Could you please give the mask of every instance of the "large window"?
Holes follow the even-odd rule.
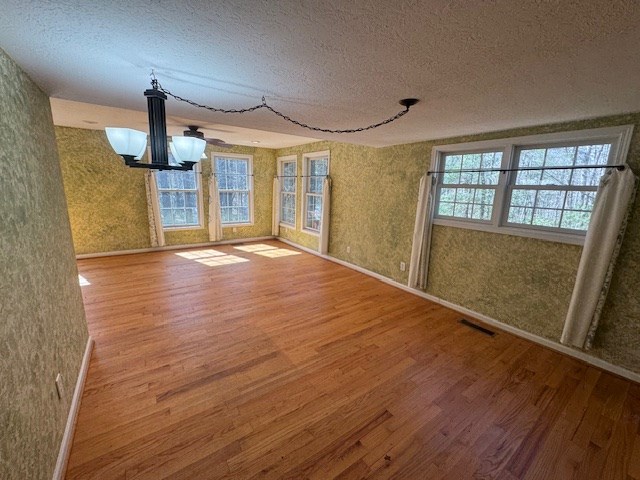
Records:
[[[304,229],[314,232],[319,232],[321,227],[322,213],[322,197],[323,183],[326,177],[329,173],[329,151],[325,152],[318,152],[304,155],[304,172],[303,179],[304,193],[303,208],[304,216],[303,223]]]
[[[295,227],[296,221],[296,194],[297,172],[297,156],[285,157],[279,159],[280,193],[280,223],[285,226],[291,227]]]
[[[194,171],[155,171],[161,218],[163,228],[190,228],[202,226],[201,207],[202,201],[199,170],[199,163]],[[170,154],[170,163],[175,163],[172,157]]]
[[[251,224],[253,220],[252,206],[253,202],[252,195],[252,157],[227,154],[215,154],[214,159],[216,179],[219,191],[222,223],[224,225],[236,225]]]
[[[587,231],[599,181],[608,165],[624,163],[632,128],[627,126],[524,137],[457,145],[434,147],[432,169],[443,173],[435,174],[436,182],[434,223],[581,244]],[[516,170],[502,173],[498,170]]]

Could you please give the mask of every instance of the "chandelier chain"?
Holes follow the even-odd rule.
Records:
[[[265,96],[262,97],[262,103],[249,108],[239,109],[225,109],[208,106],[177,95],[166,89],[156,80],[154,75],[153,80],[157,86],[158,90],[178,101],[183,102],[195,107],[205,109],[213,112],[241,114],[255,111],[261,109],[265,109],[270,111],[284,120],[291,123],[306,129],[327,133],[335,133],[337,134],[361,132],[369,130],[388,124],[398,119],[408,113],[411,105],[405,105],[404,109],[391,117],[379,122],[364,127],[345,129],[330,129],[313,126],[300,121],[296,120],[267,104]]]

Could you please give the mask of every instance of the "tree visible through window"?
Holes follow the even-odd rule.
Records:
[[[444,174],[440,187],[438,215],[472,219],[484,221],[490,221],[492,217],[494,199],[499,177],[499,172],[456,172],[456,170],[483,170],[499,168],[502,161],[502,152],[496,151],[462,154],[452,154],[444,156],[444,170],[451,172]]]
[[[215,172],[220,198],[222,224],[248,224],[252,222],[252,202],[251,195],[252,183],[251,178],[252,158],[249,156],[240,157],[226,156],[219,156],[214,156],[215,164]]]
[[[158,193],[158,197],[163,228],[198,226],[200,225],[199,205],[199,180],[195,171],[155,171]]]
[[[509,185],[510,201],[507,221],[511,224],[528,225],[586,231],[588,227],[594,203],[599,180],[605,172],[605,167],[591,169],[560,169],[519,171],[515,177],[515,185]],[[606,166],[609,160],[611,144],[593,144],[548,148],[525,148],[517,150],[516,157],[518,167],[539,167]]]
[[[323,182],[328,174],[329,162],[328,155],[315,158],[313,157],[305,157],[306,166],[305,187],[305,209],[304,228],[313,231],[320,231],[322,216],[322,196]]]
[[[569,132],[564,132],[437,146],[433,150],[434,190],[434,224],[496,232],[577,244],[581,244],[588,229],[600,181],[608,166],[625,163],[632,130],[632,126],[620,126]]]
[[[295,227],[296,215],[296,199],[297,165],[297,160],[283,161],[281,164],[281,173],[280,183],[281,187],[280,198],[280,219],[281,223]]]

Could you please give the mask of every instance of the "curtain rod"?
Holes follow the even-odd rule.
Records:
[[[585,166],[558,166],[536,167],[527,167],[506,169],[502,168],[486,169],[461,169],[453,170],[431,171],[427,171],[427,176],[434,174],[459,173],[473,173],[477,172],[481,173],[488,172],[498,172],[502,173],[524,171],[558,170],[592,169],[599,168],[597,169],[606,168],[615,168],[622,171],[626,168],[626,164],[619,164],[615,165],[601,165],[593,166],[595,165]]]

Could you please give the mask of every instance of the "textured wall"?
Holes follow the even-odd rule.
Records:
[[[75,249],[77,254],[115,251],[150,247],[144,172],[140,169],[133,169],[125,166],[121,157],[115,154],[109,144],[104,131],[61,127],[55,128]]]
[[[0,479],[50,479],[53,472],[87,338],[87,331],[72,243],[52,120],[47,96],[0,50],[0,228],[0,430]],[[57,372],[63,373],[65,391],[62,401],[58,399],[54,382]]]
[[[330,254],[403,283],[407,281],[407,272],[400,271],[399,264],[410,260],[419,178],[429,167],[432,147],[437,145],[628,124],[635,124],[635,129],[628,160],[636,172],[640,174],[640,113],[582,121],[512,130],[375,149],[333,142],[321,142],[276,151],[277,156],[297,154],[300,169],[302,154],[327,149],[331,150],[331,174],[334,184],[332,199]],[[433,233],[429,283],[427,292],[535,334],[558,341],[570,299],[581,251],[578,246],[456,228],[436,227]],[[592,354],[635,371],[640,371],[640,297],[637,293],[640,289],[640,206],[636,204],[618,263]],[[283,237],[310,248],[317,248],[317,239],[297,230],[280,229]]]

